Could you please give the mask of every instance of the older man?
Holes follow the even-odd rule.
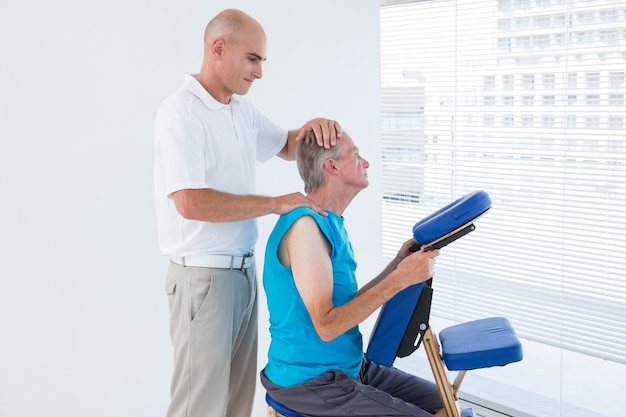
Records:
[[[412,238],[403,244],[394,260],[380,274],[361,289],[357,289],[356,264],[351,244],[344,226],[343,212],[358,193],[368,186],[367,169],[369,165],[349,135],[344,132],[334,148],[328,150],[317,146],[314,135],[308,135],[297,149],[297,163],[309,199],[325,210],[327,215],[323,216],[307,207],[298,208],[280,217],[269,239],[266,250],[263,279],[270,315],[271,343],[268,356],[269,362],[261,374],[261,382],[274,399],[293,410],[309,416],[429,416],[443,407],[435,384],[390,367],[384,367],[368,361],[363,354],[362,338],[358,325],[397,293],[411,285],[425,281],[433,275],[434,260],[439,251],[412,253],[409,249],[416,242]]]

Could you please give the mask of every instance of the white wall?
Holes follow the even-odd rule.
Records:
[[[256,82],[250,96],[264,112],[286,127],[296,127],[316,115],[339,119],[372,163],[370,170],[371,187],[357,198],[345,216],[360,264],[361,282],[375,274],[381,266],[380,229],[378,2],[319,0],[307,3],[284,0],[215,2],[111,1],[101,2],[35,0],[31,2],[4,2],[0,7],[0,180],[3,195],[0,206],[0,332],[0,416],[91,416],[163,416],[168,402],[171,359],[166,298],[163,292],[166,263],[157,250],[152,190],[153,117],[159,101],[181,84],[183,73],[198,71],[201,58],[201,36],[207,20],[224,7],[239,7],[254,16],[265,26],[268,37],[268,57],[264,79]],[[259,166],[259,190],[266,195],[302,189],[294,165],[278,160]],[[267,346],[267,315],[261,302],[260,366],[264,365]],[[265,239],[276,217],[269,215],[260,221],[261,238],[257,251],[263,253]],[[263,415],[262,393],[260,389],[254,415]]]

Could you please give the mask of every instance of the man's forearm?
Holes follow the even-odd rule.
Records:
[[[296,159],[296,148],[297,144],[295,140],[298,134],[298,130],[289,130],[286,143],[283,149],[276,155],[281,158],[288,161],[292,161]]]
[[[173,198],[179,213],[185,218],[191,220],[206,221],[218,223],[221,222],[229,222],[249,219],[259,217],[276,212],[276,199],[271,197],[252,195],[237,195],[223,192],[211,189],[198,189],[196,190],[181,190],[173,194]]]
[[[321,326],[316,326],[318,333],[323,340],[330,341],[344,333],[351,328],[361,323],[391,298],[405,287],[401,282],[393,277],[389,277],[390,279],[386,281],[382,278],[368,289],[360,291],[356,298],[341,306],[333,309],[320,321]]]

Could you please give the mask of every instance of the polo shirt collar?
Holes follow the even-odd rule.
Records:
[[[218,101],[206,91],[196,78],[197,74],[185,74],[183,87],[199,99],[211,110],[215,110],[217,111],[226,108],[230,108],[232,112],[236,111],[239,106],[240,101],[236,95],[232,96],[229,104],[224,104]]]

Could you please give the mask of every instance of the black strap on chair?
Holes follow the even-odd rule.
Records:
[[[426,282],[414,311],[398,348],[397,357],[404,357],[408,356],[418,349],[423,339],[425,333],[429,326],[429,319],[431,307],[433,291],[432,286],[432,278]]]

